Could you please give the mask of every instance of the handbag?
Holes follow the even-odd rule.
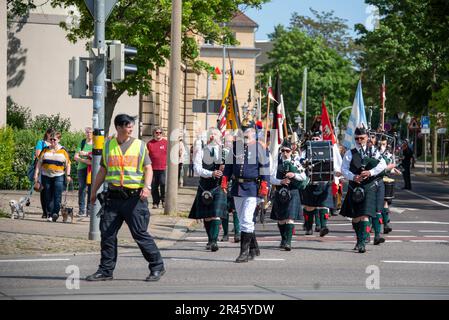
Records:
[[[35,158],[32,163],[31,163],[27,169],[27,176],[30,182],[33,183],[34,181],[35,167],[36,169],[37,158]]]

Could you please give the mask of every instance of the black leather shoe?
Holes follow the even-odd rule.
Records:
[[[240,234],[236,234],[234,237],[234,241],[235,243],[239,243],[241,239]]]
[[[216,242],[213,242],[211,245],[211,251],[214,252],[218,251],[219,248]]]
[[[52,215],[52,221],[55,222],[56,222],[59,217],[59,215],[55,213],[55,214]]]
[[[93,274],[86,277],[86,281],[104,281],[113,280],[113,276],[107,276],[102,273],[98,271],[97,272]]]
[[[320,237],[323,237],[329,233],[329,229],[327,227],[323,227],[325,228],[321,229],[320,233]]]
[[[313,230],[311,229],[307,230],[306,229],[305,235],[313,235]]]
[[[210,250],[211,248],[211,244],[209,241],[206,245],[206,250]]]
[[[385,242],[385,239],[381,237],[375,237],[374,240],[374,245],[378,245]]]
[[[161,269],[163,270],[153,271],[152,270],[150,274],[146,279],[146,281],[159,281],[160,279],[165,273],[166,272],[165,269]]]
[[[283,249],[286,251],[291,251],[291,245],[287,243],[285,244]]]
[[[316,226],[315,228],[315,232],[320,232],[321,231],[321,227]]]
[[[359,246],[358,251],[360,253],[365,253],[366,251],[365,246]]]
[[[388,233],[392,232],[392,228],[390,227],[386,224],[384,226],[384,234],[388,234]]]
[[[224,235],[221,240],[222,242],[226,242],[229,241],[229,236],[228,235]]]

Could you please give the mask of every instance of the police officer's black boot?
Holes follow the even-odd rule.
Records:
[[[240,263],[244,262],[248,262],[249,256],[249,248],[252,236],[253,233],[241,232],[240,253],[235,262]]]
[[[253,260],[255,257],[256,256],[260,256],[260,249],[259,249],[255,233],[253,231],[250,243],[249,256],[249,260]]]

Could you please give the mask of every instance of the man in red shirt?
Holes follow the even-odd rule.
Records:
[[[167,152],[167,140],[162,137],[162,128],[156,127],[153,131],[153,136],[154,138],[147,143],[147,147],[153,170],[153,176],[151,188],[151,192],[153,201],[153,209],[158,208],[160,202],[164,208],[165,194],[166,168]]]

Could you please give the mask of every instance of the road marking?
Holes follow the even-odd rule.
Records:
[[[396,229],[393,231],[398,232],[411,232],[411,230],[402,230]]]
[[[410,242],[421,243],[446,243],[449,241],[445,240],[410,240]]]
[[[0,262],[43,262],[60,261],[70,261],[70,259],[17,259],[15,260],[0,260]]]
[[[435,235],[425,235],[422,237],[432,237],[445,238],[449,238],[449,236]]]
[[[434,200],[425,196],[421,195],[409,190],[404,190],[407,192],[415,195],[431,202],[444,207],[449,208],[449,205],[444,204],[440,202]]]
[[[446,264],[444,265],[449,264],[449,262],[439,261],[383,261],[381,262],[388,263],[394,263],[411,264]]]
[[[271,258],[255,258],[256,261],[285,261],[285,259]]]
[[[385,240],[386,243],[401,243],[405,241],[402,240]]]
[[[411,235],[413,236],[407,235],[385,235],[385,237],[390,238],[414,238],[418,236]]]
[[[415,211],[419,209],[407,208],[403,208],[391,207],[390,210],[391,212],[401,214],[405,211]]]
[[[392,221],[391,224],[436,224],[449,225],[449,222],[445,222],[431,221]]]
[[[449,231],[441,230],[418,230],[418,232],[425,233],[429,233],[433,232],[440,233],[445,233],[449,232]]]

